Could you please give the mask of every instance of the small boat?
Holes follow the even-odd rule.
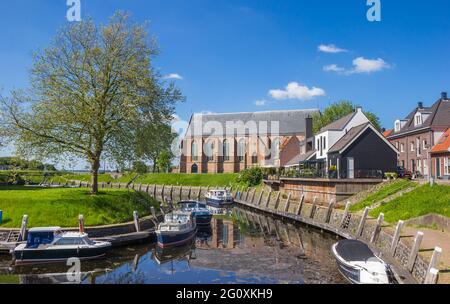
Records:
[[[205,195],[206,200],[207,204],[211,206],[220,208],[221,207],[225,207],[230,205],[234,203],[234,200],[230,192],[229,192],[225,190],[209,190]]]
[[[153,256],[155,261],[160,265],[170,262],[178,260],[182,260],[190,256],[191,252],[195,248],[195,244],[193,240],[192,240],[181,246],[171,247],[167,248],[163,248],[158,246],[155,247],[154,254]]]
[[[157,230],[155,231],[157,239],[158,246],[165,248],[165,247],[176,246],[180,246],[190,241],[195,237],[197,228],[192,212],[178,211],[173,212],[165,215],[164,222],[159,224]]]
[[[353,284],[391,284],[396,282],[390,266],[375,255],[368,245],[358,240],[342,240],[332,245],[332,252],[336,259],[340,273]]]
[[[42,228],[32,228],[28,231],[27,242],[19,245],[12,250],[13,258],[15,265],[42,263],[61,262],[74,257],[82,260],[99,258],[105,256],[106,252],[111,248],[111,243],[103,241],[91,241],[86,233],[76,232],[62,232],[61,227],[44,227]]]
[[[180,207],[180,210],[188,212],[192,212],[193,215],[195,219],[196,225],[201,226],[206,225],[210,225],[211,223],[212,216],[212,212],[208,210],[207,205],[203,203],[196,201],[188,200],[190,201],[182,201],[178,202],[178,206]]]

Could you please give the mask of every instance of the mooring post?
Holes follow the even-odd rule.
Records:
[[[257,189],[255,188],[254,188],[251,200],[251,204],[253,204]]]
[[[274,210],[278,210],[278,208],[280,200],[281,193],[282,192],[278,191],[277,196],[275,201]]]
[[[289,210],[290,204],[292,193],[289,193],[287,197],[285,205],[284,212],[288,212]]]
[[[140,226],[139,222],[138,213],[137,211],[133,211],[134,224],[135,226],[136,232],[140,232]]]
[[[149,189],[150,185],[148,184],[147,183],[145,192],[148,194],[149,194]]]
[[[310,214],[310,218],[313,219],[315,214],[316,206],[316,204],[317,196],[314,196],[311,210]]]
[[[265,208],[268,208],[270,201],[270,199],[272,194],[272,190],[270,190],[268,194],[267,200],[266,201]]]
[[[377,241],[380,231],[381,233],[381,228],[384,221],[384,214],[382,213],[380,213],[378,217],[376,226],[371,237],[370,241],[371,243],[375,243]]]
[[[28,215],[23,215],[22,219],[21,226],[19,234],[18,241],[22,241],[26,239],[26,234],[28,218]]]
[[[331,199],[329,205],[327,209],[327,213],[325,223],[329,223],[331,219],[331,215],[333,210],[334,205],[334,201],[335,200]]]
[[[84,228],[84,216],[81,214],[80,214],[78,219],[79,225],[79,231],[80,233],[84,233],[85,229]]]
[[[191,199],[191,195],[192,187],[189,187],[188,195],[188,199]]]
[[[430,276],[430,272],[432,268],[438,269],[439,260],[442,250],[440,247],[435,247],[427,270],[427,277]]]
[[[142,188],[142,183],[140,183],[139,186],[138,191],[141,192]]]
[[[405,221],[399,220],[397,224],[394,236],[392,240],[390,251],[391,255],[394,256],[396,248],[398,244],[403,226]]]
[[[197,200],[200,200],[202,187],[200,185],[197,197]]]
[[[357,231],[356,236],[358,238],[362,235],[365,224],[368,214],[368,213],[370,209],[369,207],[366,207],[364,210],[363,214],[360,221]]]
[[[156,200],[157,189],[157,185],[155,185],[157,184],[153,185],[153,196]]]
[[[420,249],[421,241],[422,243],[424,233],[422,231],[418,231],[415,238],[414,243],[408,258],[407,267],[408,271],[412,272],[418,253]]]
[[[179,197],[180,202],[182,199],[182,194],[183,186],[180,186]]]
[[[175,186],[171,185],[170,192],[170,198],[173,203],[173,191],[174,187]]]
[[[161,196],[164,201],[164,194],[165,190],[164,192],[165,188],[165,185],[162,186],[161,195]]]
[[[305,196],[303,193],[302,196],[301,196],[298,208],[296,212],[297,213],[295,214],[300,216],[301,215],[301,211],[303,207]]]
[[[349,201],[347,201],[343,215],[339,226],[340,228],[344,228],[343,227],[347,218],[349,214],[349,211],[351,204]]]
[[[426,277],[424,281],[424,284],[437,284],[438,278],[439,270],[435,268],[431,268]]]
[[[262,190],[259,196],[259,198],[257,204],[259,206],[261,204],[263,195],[264,193],[264,191]]]

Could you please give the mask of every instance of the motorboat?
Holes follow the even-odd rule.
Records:
[[[180,246],[171,247],[167,248],[163,248],[158,246],[155,247],[153,256],[155,261],[160,265],[170,262],[178,260],[182,260],[190,256],[192,251],[195,247],[195,242],[192,240]]]
[[[354,284],[391,284],[396,282],[390,266],[374,254],[374,252],[363,242],[356,240],[342,240],[332,245],[332,252],[336,259],[340,273],[349,281]]]
[[[197,229],[194,216],[193,216],[192,212],[182,211],[175,211],[165,215],[164,222],[159,224],[158,228],[155,232],[157,237],[157,242],[158,246],[163,247],[180,246],[190,241],[195,237]]]
[[[63,232],[60,227],[44,227],[40,228],[31,228],[28,232],[26,243],[19,245],[12,250],[13,258],[15,265],[27,264],[61,262],[71,258],[78,258],[82,260],[99,258],[105,256],[106,252],[111,248],[111,243],[104,241],[94,241],[90,239],[86,233],[80,232]]]
[[[225,207],[230,205],[234,203],[234,200],[232,196],[231,192],[230,192],[226,190],[209,190],[205,195],[205,197],[207,204],[211,206],[220,208],[221,207]]]
[[[211,220],[213,215],[211,211],[209,210],[208,209],[206,204],[201,202],[191,200],[187,201],[182,201],[178,202],[178,205],[181,211],[192,212],[193,215],[195,219],[196,225],[200,226],[209,225],[211,224]]]

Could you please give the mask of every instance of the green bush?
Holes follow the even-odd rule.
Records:
[[[398,174],[394,172],[385,172],[385,178],[390,179],[396,179],[398,178]]]
[[[252,167],[254,168],[249,168],[242,171],[241,172],[238,177],[238,182],[241,183],[245,184],[250,187],[260,185],[263,179],[263,171],[261,168],[257,167]]]

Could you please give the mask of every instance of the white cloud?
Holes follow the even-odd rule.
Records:
[[[311,89],[306,86],[300,84],[296,82],[291,82],[286,86],[285,90],[274,89],[269,91],[269,95],[278,100],[290,99],[309,100],[319,96],[324,96],[325,92],[323,89],[315,87],[311,88]]]
[[[329,72],[335,72],[342,75],[346,75],[366,73],[367,74],[384,70],[392,67],[381,58],[375,59],[367,59],[363,57],[359,57],[355,59],[354,58],[353,62],[353,68],[348,70],[342,67],[340,67],[336,64],[331,64],[323,67],[323,70]]]
[[[322,44],[318,46],[318,51],[328,53],[336,53],[347,52],[347,50],[345,49],[340,48],[333,44],[326,45]]]
[[[169,74],[163,77],[166,79],[173,79],[182,80],[183,78],[183,77],[176,73],[173,73]]]
[[[259,100],[256,100],[255,103],[256,106],[262,106],[266,105],[267,101],[263,99]]]

